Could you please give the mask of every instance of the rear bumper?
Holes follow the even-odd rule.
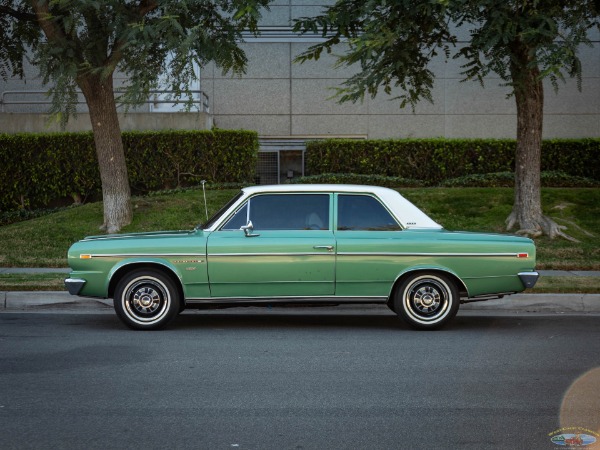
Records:
[[[86,283],[86,280],[77,278],[68,278],[64,280],[66,288],[71,295],[78,295]]]
[[[534,271],[532,272],[524,272],[518,273],[518,275],[525,288],[533,288],[535,285],[539,277],[539,273]]]

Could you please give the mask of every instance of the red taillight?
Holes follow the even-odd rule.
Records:
[[[519,258],[528,258],[528,253],[518,253],[517,256]]]

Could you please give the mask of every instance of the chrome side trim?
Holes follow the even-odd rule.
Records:
[[[133,234],[114,235],[98,236],[90,236],[84,237],[81,241],[109,240],[123,239],[140,238],[149,238],[169,236],[183,236],[193,234],[196,230],[183,230],[179,232],[169,233],[171,232],[160,233],[152,234],[154,233],[147,234],[144,236]]]
[[[200,298],[190,298],[186,299],[186,304],[192,304],[239,303],[327,303],[386,303],[389,298],[382,296],[373,296],[369,297],[355,296],[307,296],[299,297],[222,297]]]
[[[439,253],[417,252],[338,252],[337,256],[424,256],[447,257],[518,257],[520,253]]]
[[[192,253],[120,253],[110,254],[92,254],[88,255],[92,258],[113,257],[121,257],[125,258],[130,257],[202,257],[206,258],[206,254]]]
[[[366,256],[391,256],[412,257],[416,256],[435,257],[518,257],[519,253],[452,253],[398,252],[337,252],[336,256],[355,256],[359,257]],[[209,253],[207,257],[242,256],[303,256],[322,255],[333,254],[335,253],[311,252],[299,252],[297,253],[213,253],[215,254]],[[322,246],[326,249],[329,249],[329,246]]]
[[[227,256],[299,256],[326,255],[332,253],[316,252],[275,252],[273,253],[213,253],[209,254],[191,253],[130,253],[92,254],[88,255],[93,258],[110,257],[188,257]],[[520,253],[439,253],[417,252],[337,252],[337,256],[422,256],[445,257],[519,257]],[[329,250],[330,246],[316,246],[313,248],[321,248]]]
[[[213,253],[209,253],[206,257],[224,257],[231,256],[235,257],[244,256],[306,256],[318,256],[331,255],[335,256],[335,253],[327,252],[310,252],[274,253]]]
[[[86,283],[86,280],[77,278],[68,278],[64,280],[65,286],[68,291],[71,295],[78,295],[78,294],[82,289]]]

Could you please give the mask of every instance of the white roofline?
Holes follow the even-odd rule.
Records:
[[[418,208],[395,190],[383,187],[364,185],[326,184],[282,184],[278,185],[266,185],[247,187],[243,188],[244,195],[227,211],[222,215],[223,219],[227,216],[249,197],[258,193],[289,193],[312,192],[337,193],[351,193],[372,194],[379,198],[400,222],[403,228],[424,229],[442,229],[442,226],[434,221]],[[223,221],[219,220],[214,226],[209,229],[211,231],[221,226]]]

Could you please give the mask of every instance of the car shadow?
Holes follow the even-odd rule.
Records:
[[[382,306],[381,308],[369,308],[363,311],[358,308],[351,310],[338,307],[318,308],[309,307],[305,308],[236,308],[217,310],[187,310],[175,318],[165,329],[170,331],[209,330],[274,330],[283,329],[316,331],[332,329],[365,330],[388,330],[413,332],[424,332],[412,328],[391,311]],[[466,313],[461,313],[445,326],[433,333],[459,331],[480,333],[481,331],[518,332],[519,330],[530,331],[537,328],[549,320],[555,323],[555,327],[559,328],[572,326],[572,321],[568,315],[544,315],[544,321],[540,320],[540,314],[531,314],[499,312],[495,314],[489,311],[481,312],[470,311]],[[70,319],[71,325],[99,330],[116,329],[129,330],[114,314],[96,314],[91,322],[88,317],[76,319],[78,313]],[[581,316],[576,320],[598,320],[591,317]]]
[[[355,330],[362,329],[400,330],[414,332],[420,330],[414,330],[394,313],[384,307],[380,309],[372,309],[363,312],[357,311],[350,312],[342,310],[336,313],[335,308],[330,308],[321,313],[310,307],[310,311],[304,311],[300,308],[286,309],[288,308],[256,308],[252,311],[244,311],[240,308],[226,310],[194,311],[186,311],[178,316],[168,327],[168,329],[221,329],[226,330],[245,329],[277,329],[281,328],[310,330],[347,328]],[[473,331],[495,329],[509,331],[529,328],[537,322],[535,315],[509,315],[505,314],[493,315],[487,312],[480,315],[472,313],[457,316],[449,323],[438,331]]]

